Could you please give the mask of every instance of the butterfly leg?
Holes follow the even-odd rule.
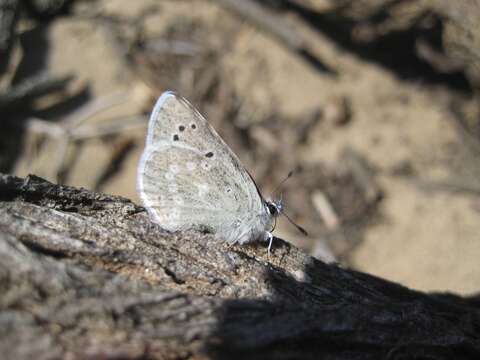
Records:
[[[273,241],[273,234],[271,232],[267,231],[265,233],[265,241],[268,241],[269,243],[267,250],[267,254],[269,259],[270,259],[271,248]]]

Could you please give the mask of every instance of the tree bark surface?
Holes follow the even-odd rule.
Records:
[[[426,294],[362,273],[318,261],[280,239],[275,239],[270,260],[263,244],[230,247],[209,235],[194,232],[170,233],[151,221],[144,209],[126,199],[53,184],[35,176],[23,179],[3,174],[0,180],[0,349],[4,359],[96,359],[100,358],[149,359],[209,358],[250,359],[366,359],[389,358],[467,359],[480,358],[480,297],[465,298],[452,294]]]

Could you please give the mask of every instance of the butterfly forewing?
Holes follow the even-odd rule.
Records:
[[[186,100],[171,92],[167,92],[160,97],[152,113],[149,124],[146,145],[138,170],[138,189],[141,197],[149,212],[161,225],[170,230],[177,230],[195,227],[206,227],[216,231],[243,221],[250,221],[264,212],[262,199],[249,175],[236,156],[197,110]]]

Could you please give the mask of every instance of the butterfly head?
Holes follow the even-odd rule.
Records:
[[[266,209],[271,216],[275,217],[281,214],[283,209],[283,206],[282,199],[278,199],[274,200],[265,200],[265,205]]]
[[[270,199],[264,200],[264,204],[267,212],[274,218],[275,218],[280,215],[280,214],[285,216],[287,220],[299,230],[302,234],[307,235],[309,235],[308,234],[305,229],[304,229],[293,221],[284,211],[283,213],[283,205],[282,198],[279,199],[271,200]]]

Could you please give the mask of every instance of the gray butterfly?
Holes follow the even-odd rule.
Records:
[[[173,92],[169,91],[162,94],[157,101],[150,118],[145,148],[138,167],[137,176],[137,187],[141,198],[150,216],[164,228],[171,231],[197,229],[210,232],[231,244],[242,244],[259,240],[269,241],[268,252],[270,252],[273,236],[271,232],[274,220],[282,211],[282,200],[271,201],[263,198],[251,176],[242,165],[239,159],[200,113],[185,99]]]

